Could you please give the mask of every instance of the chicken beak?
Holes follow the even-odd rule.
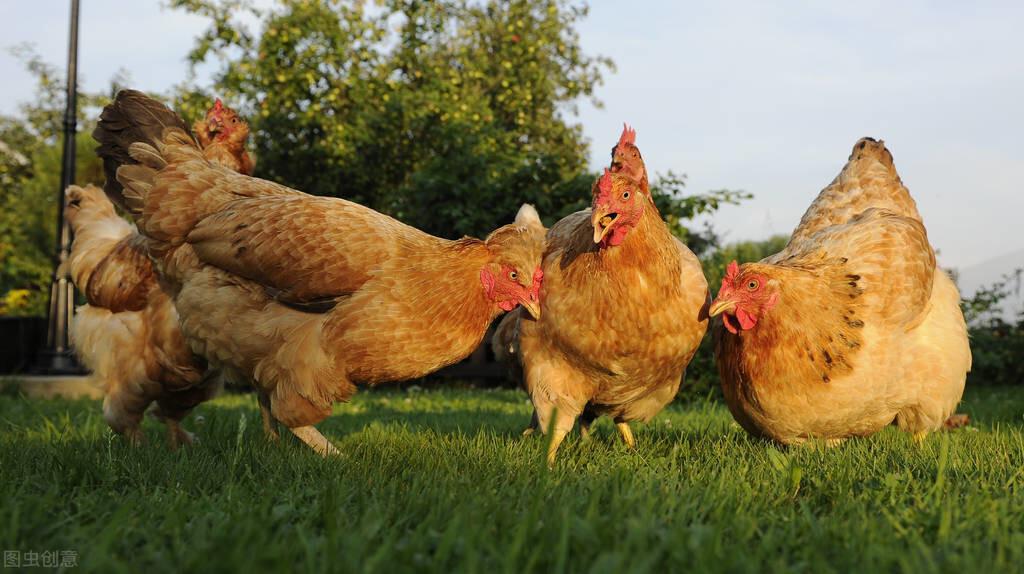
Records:
[[[734,312],[737,304],[733,301],[727,299],[725,300],[717,300],[713,302],[709,310],[709,316],[714,317],[724,313],[729,313]]]
[[[541,315],[540,303],[535,297],[531,295],[530,299],[522,301],[521,304],[533,318],[535,320],[539,320]]]
[[[593,210],[592,217],[592,224],[594,231],[593,239],[595,244],[601,243],[604,238],[612,229],[618,214],[613,212],[609,212],[608,208],[600,207]]]

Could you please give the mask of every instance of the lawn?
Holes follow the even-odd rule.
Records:
[[[106,429],[97,401],[35,400],[0,395],[0,548],[22,552],[77,551],[78,570],[103,572],[250,571],[368,571],[603,572],[684,570],[718,572],[883,570],[929,572],[1020,571],[1024,566],[1024,389],[969,389],[961,410],[972,414],[974,428],[933,435],[920,446],[895,429],[836,447],[782,450],[745,436],[720,403],[706,398],[675,404],[650,424],[635,426],[639,449],[627,452],[608,421],[601,421],[592,440],[583,444],[575,434],[564,444],[554,471],[543,466],[544,439],[519,437],[530,411],[522,392],[465,389],[420,389],[361,392],[352,404],[342,405],[319,427],[346,453],[341,459],[322,460],[290,438],[274,444],[264,440],[255,399],[246,395],[227,395],[199,408],[186,425],[202,436],[202,443],[175,453],[165,448],[159,423],[146,421],[149,446],[130,448]]]

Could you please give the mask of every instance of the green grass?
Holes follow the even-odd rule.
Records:
[[[553,472],[543,466],[544,439],[519,437],[530,410],[521,392],[458,389],[363,392],[319,427],[347,454],[343,459],[321,460],[294,440],[265,442],[255,401],[249,396],[226,396],[201,407],[185,425],[201,434],[202,444],[175,453],[166,449],[158,422],[145,423],[150,445],[133,450],[108,432],[95,401],[35,401],[0,395],[0,550],[77,550],[80,570],[110,572],[239,571],[482,571],[490,573],[577,571],[823,572],[861,570],[940,572],[1008,571],[1024,569],[1024,389],[970,389],[961,410],[971,413],[977,428],[930,436],[921,447],[894,429],[832,449],[778,449],[744,435],[720,403],[703,399],[673,406],[649,424],[637,426],[638,451],[625,451],[608,420],[600,423],[593,441],[570,437]]]

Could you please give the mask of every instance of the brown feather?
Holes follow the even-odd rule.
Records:
[[[145,159],[155,153],[160,160],[121,168],[116,172],[142,231],[150,240],[150,253],[158,258],[158,271],[172,290],[183,333],[191,348],[214,366],[253,381],[268,397],[273,417],[292,428],[313,424],[329,414],[331,402],[347,399],[355,390],[354,383],[375,383],[421,376],[466,357],[477,345],[500,309],[485,291],[484,275],[515,281],[516,288],[528,293],[533,284],[533,270],[539,266],[542,243],[533,223],[524,221],[497,229],[486,241],[471,239],[448,241],[427,235],[382,214],[340,199],[314,197],[273,183],[237,174],[204,158],[197,145],[182,130],[167,130],[161,142],[128,142],[133,158]],[[323,304],[328,298],[336,301],[329,311],[318,313]]]
[[[939,268],[914,202],[896,172],[891,155],[881,142],[865,138],[856,144],[850,159],[837,178],[815,199],[784,251],[756,263],[741,265],[727,297],[734,297],[751,278],[766,277],[768,282],[760,287],[774,296],[774,305],[763,311],[754,325],[733,335],[716,326],[716,355],[726,400],[737,421],[749,431],[787,444],[814,437],[841,438],[870,434],[895,421],[906,430],[917,433],[938,429],[959,401],[971,359],[957,289]]]
[[[544,310],[538,321],[520,320],[519,342],[528,387],[543,430],[557,409],[556,427],[563,428],[584,412],[615,417],[616,421],[648,420],[674,398],[686,367],[695,352],[706,329],[707,284],[697,259],[669,232],[650,198],[644,193],[636,199],[644,202],[643,215],[621,245],[601,249],[594,243],[590,209],[575,213],[555,224],[548,233],[543,266],[545,277],[541,294]]]

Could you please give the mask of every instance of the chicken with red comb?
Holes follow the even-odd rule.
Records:
[[[254,384],[269,415],[321,455],[338,453],[336,447],[313,426],[331,414],[334,402],[345,401],[355,393],[357,384],[374,384],[420,377],[463,359],[478,347],[491,323],[503,312],[522,305],[532,316],[540,316],[539,288],[543,237],[533,226],[539,219],[531,205],[522,206],[514,222],[500,227],[483,239],[446,240],[425,233],[364,206],[337,198],[315,197],[287,187],[234,172],[207,159],[170,109],[137,91],[124,90],[106,107],[93,135],[100,143],[108,176],[124,188],[126,202],[148,244],[161,279],[172,294],[184,337],[194,351],[215,367]]]
[[[723,329],[715,327],[716,357],[727,404],[737,421],[749,432],[788,445],[819,438],[832,444],[847,438],[869,435],[893,423],[919,439],[942,426],[961,399],[972,358],[957,287],[938,265],[917,207],[895,169],[891,154],[881,142],[866,137],[858,142],[841,174],[811,204],[784,250],[757,263],[731,263],[709,314],[721,317]]]
[[[246,143],[250,132],[249,124],[233,109],[223,105],[222,101],[218,97],[203,119],[196,121],[193,125],[193,132],[203,150],[203,154],[208,160],[213,161],[245,175],[252,175],[255,164],[246,147]]]
[[[124,207],[120,188],[108,186],[109,197],[99,188],[71,186],[66,191],[66,215],[75,235],[68,264],[73,281],[88,302],[77,309],[70,334],[78,357],[92,372],[91,379],[104,392],[103,417],[110,427],[135,445],[142,441],[141,422],[145,411],[155,402],[154,414],[166,424],[170,447],[191,443],[195,437],[181,426],[181,422],[196,405],[210,398],[218,391],[220,380],[203,359],[192,353],[180,330],[177,313],[170,296],[160,284],[146,248],[146,240],[134,226],[117,215],[112,200]],[[207,132],[211,118],[228,110],[218,98],[207,114],[207,119],[196,122],[196,135],[206,141],[205,155],[209,160],[239,170],[238,153],[228,154]],[[243,146],[240,155],[248,157]]]
[[[645,193],[649,193],[648,175],[641,155],[636,143],[636,131],[627,124],[624,124],[619,140],[613,148],[611,153],[612,159],[609,170],[614,173],[623,172],[633,180],[638,182]]]
[[[646,187],[646,170],[635,144],[635,132],[627,128],[613,152],[613,163],[592,186],[592,207],[565,217],[548,231],[543,261],[544,282],[541,288],[542,315],[534,320],[521,315],[518,326],[518,349],[527,389],[535,408],[536,426],[552,434],[547,461],[553,465],[560,445],[579,417],[583,434],[598,416],[612,416],[624,441],[632,448],[635,443],[629,422],[649,420],[675,397],[687,366],[697,349],[707,327],[708,288],[698,259],[677,239],[671,235]]]

